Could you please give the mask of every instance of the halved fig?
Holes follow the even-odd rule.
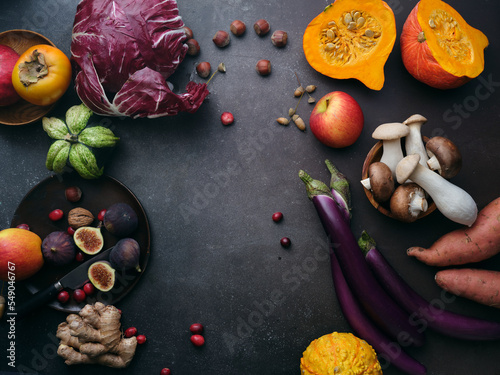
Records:
[[[97,261],[90,266],[88,270],[88,277],[91,283],[99,290],[105,292],[109,291],[113,288],[115,281],[115,269],[111,266],[109,262],[105,261]]]
[[[100,228],[92,227],[81,227],[76,230],[73,236],[75,243],[83,252],[87,254],[92,255],[96,254],[102,250],[104,242],[102,234]]]

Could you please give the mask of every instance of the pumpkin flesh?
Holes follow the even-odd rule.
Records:
[[[488,39],[482,32],[468,25],[458,12],[447,4],[439,0],[421,0],[412,11],[405,22],[401,36],[401,47],[403,62],[410,74],[420,81],[436,88],[447,89],[459,87],[479,75],[484,69],[484,50],[488,45]]]
[[[332,4],[326,7],[324,11],[310,22],[305,31],[303,39],[303,48],[307,61],[315,70],[329,77],[341,79],[354,78],[359,80],[371,89],[380,90],[383,86],[385,80],[383,67],[392,50],[396,36],[395,18],[391,9],[383,0],[368,0],[361,3],[351,0],[337,0]]]

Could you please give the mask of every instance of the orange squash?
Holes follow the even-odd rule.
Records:
[[[382,0],[366,0],[361,2],[353,0],[337,0],[325,8],[323,12],[313,19],[306,28],[303,38],[303,48],[306,59],[312,68],[329,77],[340,79],[356,78],[372,90],[380,90],[384,84],[384,66],[393,48],[396,37],[396,30],[394,14],[391,8]]]
[[[404,24],[400,40],[403,63],[410,74],[418,80],[432,87],[440,89],[449,89],[459,87],[479,75],[484,70],[484,50],[489,44],[487,37],[480,31],[470,26],[454,8],[440,0],[421,0],[414,8]]]

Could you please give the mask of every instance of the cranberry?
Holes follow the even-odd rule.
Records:
[[[83,290],[87,296],[91,295],[95,292],[95,288],[93,284],[91,283],[86,283],[83,288]]]
[[[229,112],[223,112],[221,116],[221,120],[222,124],[228,126],[226,125],[231,125],[234,121],[234,116]]]
[[[282,238],[281,238],[280,242],[282,246],[286,248],[290,247],[291,243],[291,241],[288,237],[284,237]]]
[[[68,292],[64,290],[59,292],[57,297],[58,301],[62,303],[66,303],[69,300],[70,296]]]
[[[199,323],[193,323],[195,324],[191,324],[190,329],[191,333],[196,334],[201,334],[203,331],[203,325]]]
[[[100,211],[99,212],[97,217],[99,221],[103,221],[104,219],[105,214],[107,210],[105,209],[104,209]]]
[[[135,336],[137,333],[137,328],[133,327],[129,327],[131,328],[126,329],[124,333],[124,336],[128,338],[131,337]]]
[[[283,218],[283,214],[280,212],[276,212],[272,215],[272,219],[274,222],[278,222],[282,220]]]
[[[200,346],[204,345],[205,341],[204,337],[203,336],[198,334],[193,334],[190,339],[192,343],[196,346]]]
[[[79,252],[76,255],[75,260],[79,262],[82,262],[84,260],[84,256],[83,253]]]
[[[140,344],[144,344],[146,341],[146,336],[144,335],[139,335],[135,338],[137,339],[137,343]]]
[[[73,291],[73,295],[72,295],[74,300],[78,303],[82,302],[86,299],[86,295],[84,291],[81,289],[77,289]]]
[[[160,375],[170,375],[171,373],[170,369],[166,368],[163,368],[160,373]]]
[[[60,209],[55,209],[49,213],[49,219],[53,221],[57,221],[61,219],[63,219],[62,218],[64,214],[62,210]]]
[[[20,224],[16,226],[16,228],[28,230],[30,230],[29,225],[25,224]]]
[[[75,229],[70,226],[70,227],[67,228],[67,233],[72,236],[75,232]]]

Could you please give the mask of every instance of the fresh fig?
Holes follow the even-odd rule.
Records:
[[[109,291],[113,288],[115,281],[115,270],[108,261],[97,261],[90,266],[88,270],[88,277],[91,283],[99,290],[105,292]]]
[[[42,251],[44,259],[50,264],[57,266],[61,266],[69,264],[73,260],[75,259],[76,253],[76,249],[75,244],[71,235],[64,231],[55,231],[46,236],[42,243]]]
[[[138,272],[142,272],[139,264],[140,252],[140,246],[136,240],[132,238],[123,238],[116,243],[114,247],[111,251],[109,256],[109,260],[112,266],[116,269],[126,270],[135,268]]]
[[[116,203],[109,207],[105,213],[103,223],[105,228],[112,234],[119,237],[125,237],[131,234],[137,229],[138,225],[138,218],[136,213],[131,206],[125,203]]]
[[[77,246],[85,253],[91,255],[96,254],[102,250],[104,242],[102,234],[100,228],[95,227],[91,227],[85,226],[77,229],[73,235],[74,241]]]

